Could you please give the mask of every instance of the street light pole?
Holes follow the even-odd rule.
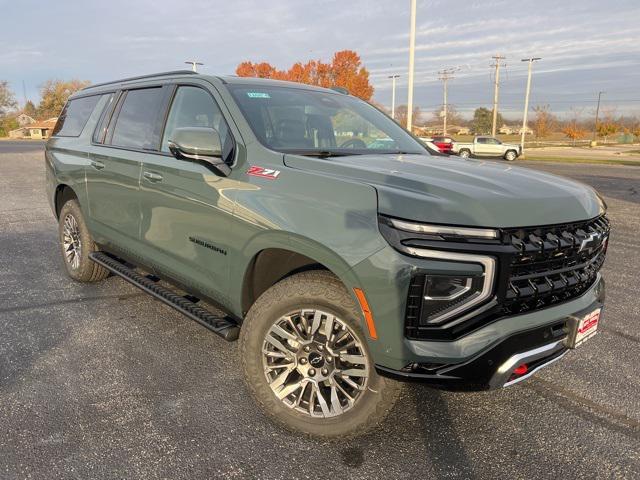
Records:
[[[396,84],[396,80],[400,75],[395,74],[388,77],[392,79],[392,96],[391,111],[391,115],[392,119],[395,119],[395,100]]]
[[[187,61],[183,62],[186,64],[190,64],[192,66],[192,70],[193,72],[197,72],[197,66],[199,65],[203,65],[203,63],[193,60],[191,61]]]
[[[413,97],[414,71],[415,41],[416,8],[416,0],[411,0],[410,29],[409,61],[408,84],[407,118],[407,124],[406,128],[410,133],[412,130]]]
[[[521,155],[524,156],[524,147],[527,124],[527,119],[529,102],[531,82],[532,72],[532,65],[534,61],[541,60],[541,57],[533,57],[526,59],[521,59],[522,62],[528,62],[528,74],[526,90],[525,98],[525,102],[523,116],[523,122],[521,134],[521,140],[520,144],[521,148]]]
[[[597,108],[596,111],[594,129],[593,137],[593,141],[595,142],[597,138],[597,131],[598,123],[599,111],[600,107],[601,95],[607,92],[601,91],[599,91],[598,94]]]

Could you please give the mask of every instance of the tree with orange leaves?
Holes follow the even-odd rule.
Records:
[[[369,72],[362,66],[360,57],[356,52],[349,50],[335,52],[331,63],[324,63],[320,60],[311,60],[304,64],[297,62],[287,70],[279,70],[265,62],[257,63],[246,61],[239,64],[236,70],[237,76],[267,78],[304,83],[328,88],[334,86],[346,88],[352,95],[357,96],[367,101],[371,99],[374,90],[369,81]]]

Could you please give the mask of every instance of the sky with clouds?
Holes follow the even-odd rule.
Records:
[[[184,68],[183,61],[194,58],[205,63],[200,72],[212,74],[231,74],[242,60],[267,61],[282,69],[297,61],[318,58],[328,61],[336,50],[352,49],[358,52],[371,75],[375,100],[389,106],[391,98],[390,74],[400,74],[396,102],[405,104],[408,61],[409,0],[232,0],[226,1],[184,0],[59,0],[55,2],[0,0],[0,80],[7,79],[22,102],[24,81],[27,97],[37,101],[39,87],[47,78],[78,78],[98,82],[134,75]],[[603,89],[605,108],[615,108],[618,114],[640,114],[640,0],[509,0],[463,1],[445,0],[418,0],[416,50],[415,104],[430,112],[442,103],[442,85],[436,72],[444,67],[460,67],[449,87],[449,101],[461,112],[468,113],[478,106],[491,106],[493,91],[490,63],[496,52],[507,57],[501,75],[501,112],[516,119],[521,114],[526,78],[526,64],[519,59],[535,55],[544,59],[535,64],[531,105],[550,104],[552,111],[562,114],[575,109],[589,116],[594,109],[597,92]]]

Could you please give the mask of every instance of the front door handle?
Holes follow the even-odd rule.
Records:
[[[161,182],[163,179],[162,175],[156,173],[145,171],[144,170],[143,175],[147,180],[148,180],[152,182]]]
[[[93,159],[90,163],[92,167],[98,170],[101,170],[105,168],[105,164],[102,162],[94,160]]]

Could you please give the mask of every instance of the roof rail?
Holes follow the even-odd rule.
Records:
[[[112,81],[89,85],[81,90],[84,90],[100,86],[127,82],[137,80],[156,77],[176,75],[191,74],[196,74],[198,73],[191,70],[176,70],[174,71],[170,71],[133,77],[126,78]]]
[[[349,91],[346,88],[338,86],[331,86],[330,89],[339,93],[347,95],[350,95]]]

